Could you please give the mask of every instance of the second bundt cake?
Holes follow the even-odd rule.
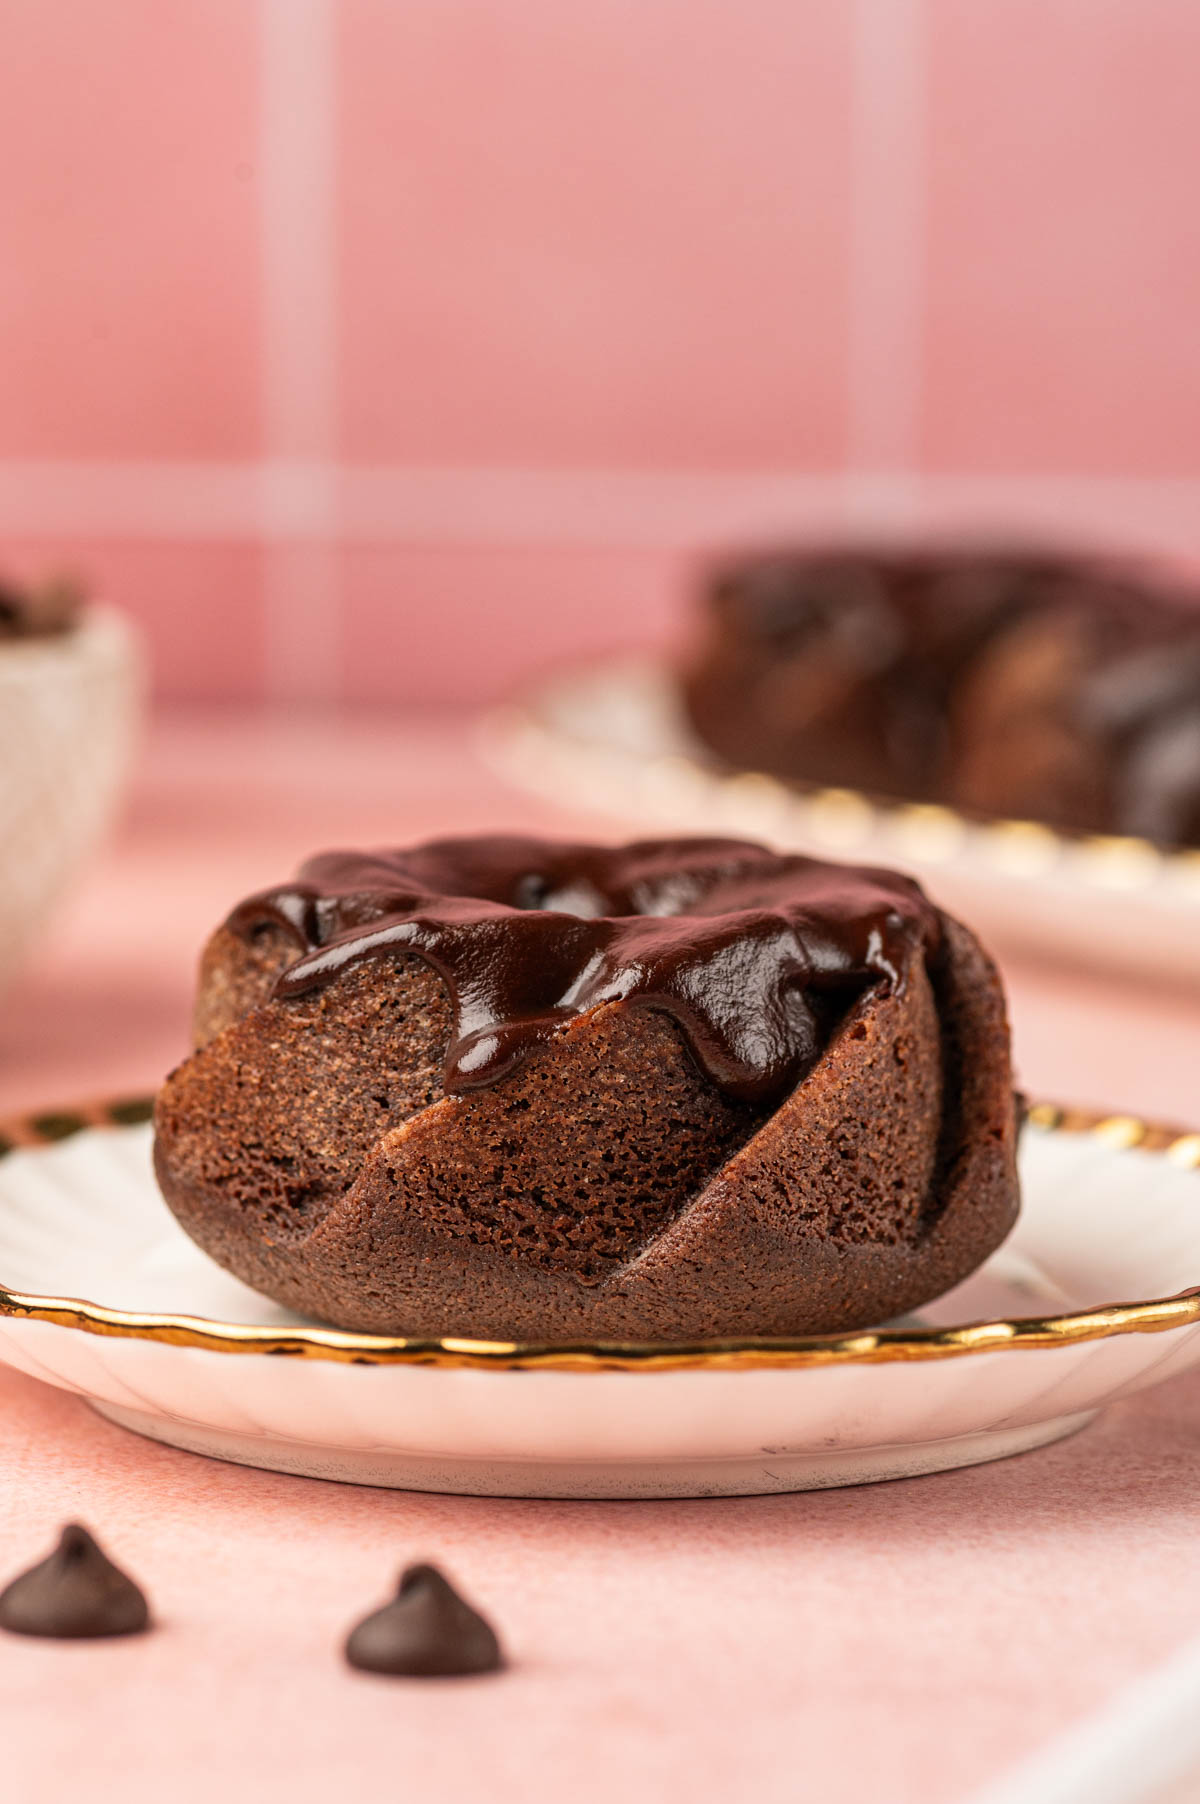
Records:
[[[983,816],[1025,818],[1084,833],[1140,836],[1165,845],[1200,845],[1200,608],[1195,597],[1118,564],[1029,553],[963,549],[881,550],[846,548],[768,552],[732,560],[713,574],[706,595],[701,641],[682,680],[686,710],[699,737],[727,763],[809,783],[945,805]]]
[[[398,852],[328,854],[310,861],[297,882],[242,903],[212,938],[203,958],[193,1055],[167,1079],[156,1108],[156,1166],[165,1197],[187,1232],[221,1264],[269,1296],[336,1326],[410,1335],[649,1340],[826,1332],[874,1324],[926,1301],[970,1273],[1007,1233],[1017,1210],[1014,1108],[1003,997],[992,965],[968,930],[936,911],[915,884],[893,873],[827,864],[730,839],[658,841],[613,848],[488,837],[441,841]]]

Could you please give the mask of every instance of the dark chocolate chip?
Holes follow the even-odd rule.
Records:
[[[361,1621],[351,1632],[344,1651],[348,1663],[359,1670],[390,1675],[427,1676],[455,1676],[492,1672],[504,1666],[504,1656],[492,1627],[455,1590],[438,1569],[425,1563],[405,1569],[395,1599]]]
[[[57,1548],[49,1557],[14,1579],[0,1594],[0,1627],[13,1633],[54,1638],[90,1638],[138,1633],[149,1627],[149,1612],[145,1597],[135,1582],[109,1560],[86,1529],[74,1523],[63,1528]]]

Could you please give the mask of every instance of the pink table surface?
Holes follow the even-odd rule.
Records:
[[[760,1499],[619,1505],[457,1499],[354,1489],[223,1466],[143,1442],[95,1418],[81,1401],[0,1372],[0,1571],[38,1556],[63,1518],[84,1518],[147,1584],[161,1628],[129,1644],[60,1646],[0,1638],[0,1791],[5,1799],[242,1800],[404,1799],[406,1804],[540,1804],[620,1798],[674,1804],[956,1800],[1109,1696],[1194,1633],[1200,1584],[1196,1491],[1200,1382],[1184,1378],[1117,1407],[1073,1441],[992,1467],[857,1490]],[[183,1049],[192,965],[202,936],[238,893],[274,879],[316,844],[395,840],[475,827],[585,831],[590,823],[516,796],[479,765],[466,724],[446,716],[344,724],[211,717],[164,722],[151,734],[124,827],[68,904],[0,1015],[0,1112],[149,1088]],[[1033,1092],[1198,1120],[1199,1000],[1009,962],[1021,1074]],[[513,1670],[499,1680],[418,1685],[362,1678],[342,1669],[336,1649],[347,1622],[386,1591],[399,1564],[419,1556],[439,1559],[491,1610],[512,1648]]]

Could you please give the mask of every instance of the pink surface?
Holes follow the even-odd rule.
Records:
[[[5,1778],[15,1798],[57,1804],[79,1794],[204,1804],[219,1792],[263,1803],[402,1796],[412,1804],[725,1803],[729,1800],[950,1804],[1192,1636],[1200,1558],[1195,1529],[1195,1463],[1200,1444],[1200,1386],[1186,1379],[1114,1408],[1075,1441],[989,1468],[861,1490],[757,1500],[635,1505],[530,1503],[406,1496],[236,1470],[156,1447],[99,1422],[81,1402],[0,1373],[1,1572],[39,1556],[64,1517],[85,1518],[149,1587],[162,1626],[151,1639],[99,1648],[0,1640]],[[278,876],[312,846],[506,825],[585,832],[591,824],[516,797],[478,766],[468,723],[450,715],[338,726],[316,719],[273,726],[230,715],[176,721],[155,729],[123,834],[78,893],[0,1016],[0,1112],[149,1086],[183,1048],[192,962],[200,939],[238,893]],[[1195,1120],[1200,1029],[1195,1001],[1013,965],[1009,969],[1023,1078],[1035,1090]],[[349,1675],[336,1654],[346,1625],[385,1593],[400,1563],[437,1558],[496,1616],[515,1661],[501,1681],[411,1686]]]
[[[1193,1635],[1196,1580],[1194,1465],[1200,1432],[1200,1388],[1185,1380],[1113,1409],[1075,1441],[990,1468],[851,1491],[747,1500],[612,1505],[457,1499],[353,1489],[225,1467],[139,1441],[97,1420],[82,1403],[5,1373],[0,1376],[0,1465],[12,1486],[0,1538],[5,1573],[41,1556],[61,1519],[83,1517],[148,1588],[161,1626],[151,1638],[105,1647],[0,1641],[7,1781],[14,1799],[59,1804],[86,1793],[126,1804],[206,1804],[216,1793],[267,1804],[402,1797],[411,1804],[612,1804],[724,1804],[728,1802],[950,1804]],[[386,1595],[402,1562],[436,1558],[494,1616],[514,1662],[502,1679],[419,1683],[364,1678],[341,1669],[338,1647],[349,1625]]]

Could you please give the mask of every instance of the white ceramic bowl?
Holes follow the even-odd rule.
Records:
[[[102,607],[87,607],[76,627],[65,633],[0,643],[0,986],[11,977],[47,913],[112,820],[128,769],[143,693],[143,660],[135,633],[119,615]]]

